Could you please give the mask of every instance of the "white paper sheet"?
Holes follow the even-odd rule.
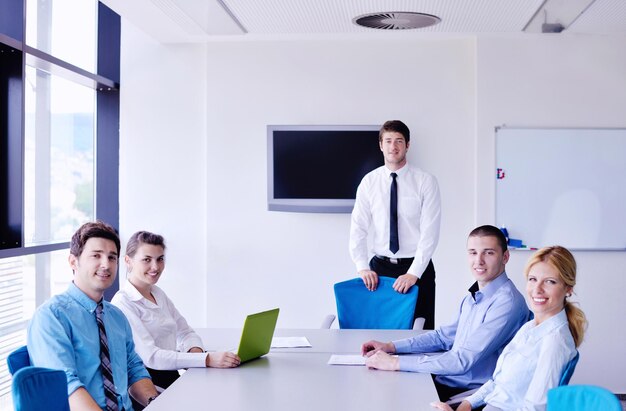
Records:
[[[271,344],[271,348],[301,348],[312,347],[312,346],[306,337],[274,337]]]
[[[343,354],[339,355],[337,354],[333,354],[328,361],[328,365],[365,365],[366,358],[358,354],[347,355]]]

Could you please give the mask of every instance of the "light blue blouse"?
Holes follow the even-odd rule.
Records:
[[[566,313],[562,311],[538,325],[532,320],[525,324],[506,347],[499,358],[492,378],[487,382],[475,393],[467,398],[473,408],[486,403],[504,410],[545,410],[548,390],[558,386],[562,374],[567,364],[576,354],[576,347],[568,325]]]

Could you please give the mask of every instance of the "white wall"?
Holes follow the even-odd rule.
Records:
[[[515,38],[489,38],[479,40],[477,49],[478,75],[477,128],[478,151],[476,161],[479,171],[477,184],[479,221],[494,221],[495,174],[494,127],[500,125],[546,127],[626,127],[626,48],[625,37],[565,35],[538,35]],[[581,307],[587,315],[590,324],[586,339],[580,349],[581,358],[572,382],[602,385],[616,392],[626,392],[626,381],[623,377],[626,361],[624,350],[626,339],[622,318],[626,312],[626,299],[622,296],[626,285],[626,252],[574,252],[578,265],[578,283],[575,289]],[[522,277],[523,266],[530,254],[522,251],[513,253],[508,269],[520,290],[525,286]]]
[[[121,71],[120,194],[120,232],[124,248],[127,239],[138,230],[152,231],[164,235],[167,247],[167,270],[159,283],[185,314],[192,324],[203,325],[206,320],[206,268],[204,262],[206,246],[206,154],[205,101],[206,73],[204,46],[162,46],[123,20],[122,29]],[[125,281],[125,265],[120,261],[120,281]]]
[[[440,245],[434,259],[440,287],[460,295],[464,289],[454,285],[470,281],[463,259],[465,239],[463,235],[473,223],[473,189],[474,71],[474,42],[470,38],[420,42],[325,40],[212,43],[208,45],[207,233],[208,237],[207,258],[209,325],[227,326],[240,324],[247,312],[280,306],[279,327],[318,327],[325,314],[335,312],[333,283],[356,276],[356,271],[348,255],[349,214],[305,214],[266,211],[267,173],[266,124],[381,124],[388,119],[403,119],[413,131],[409,161],[438,176],[443,198],[443,219]],[[442,296],[438,302],[438,318],[449,321],[453,309]]]
[[[266,211],[266,124],[372,124],[396,117],[407,122],[414,137],[408,159],[437,176],[442,190],[443,210],[441,241],[434,258],[437,271],[437,323],[447,322],[472,279],[465,264],[465,238],[471,227],[494,221],[494,127],[503,124],[523,126],[626,126],[626,59],[623,38],[579,36],[525,36],[517,38],[459,38],[386,41],[326,40],[216,42],[203,46],[161,46],[124,23],[122,67],[121,226],[124,239],[137,229],[150,229],[164,234],[169,244],[167,269],[161,284],[193,326],[238,326],[249,311],[281,306],[280,327],[317,327],[325,314],[335,311],[331,284],[355,275],[347,250],[349,215],[281,213]],[[625,369],[623,349],[626,337],[617,322],[626,310],[624,299],[618,294],[626,284],[626,256],[622,253],[576,253],[581,269],[577,294],[591,324],[573,382],[601,384],[616,392],[626,392],[626,385],[617,370]],[[522,289],[522,268],[528,254],[514,253],[507,271]]]

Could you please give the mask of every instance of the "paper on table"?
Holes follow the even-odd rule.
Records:
[[[312,347],[312,346],[306,337],[273,337],[271,344],[271,348],[295,348]]]
[[[328,365],[365,365],[366,358],[358,354],[347,355],[343,354],[339,355],[335,354],[330,357],[328,361]]]

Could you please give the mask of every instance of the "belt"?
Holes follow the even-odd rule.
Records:
[[[409,258],[392,258],[384,256],[376,255],[374,257],[385,261],[390,262],[393,264],[410,263],[412,263],[414,259],[413,257]]]

